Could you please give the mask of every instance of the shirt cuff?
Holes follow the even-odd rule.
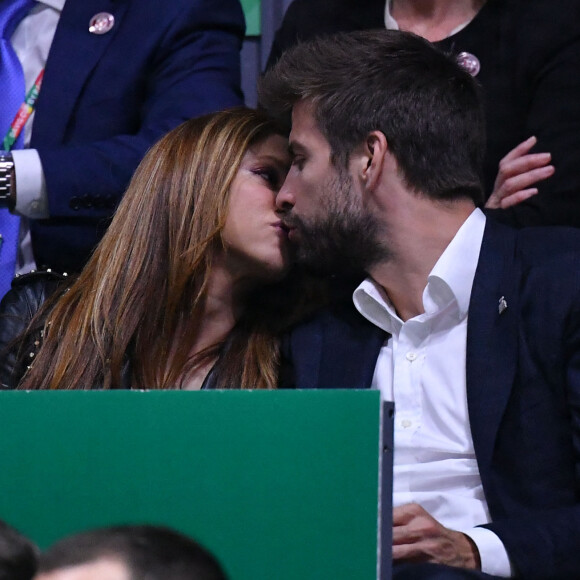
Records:
[[[487,528],[478,527],[462,532],[471,538],[478,548],[481,564],[481,571],[487,574],[500,577],[509,578],[515,576],[515,571],[511,563],[503,543],[497,535]]]
[[[12,151],[12,155],[14,164],[16,187],[16,200],[15,213],[33,219],[44,219],[49,218],[48,203],[45,179],[41,162],[37,150],[33,149],[22,149]]]

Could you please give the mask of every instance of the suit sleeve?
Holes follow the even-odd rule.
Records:
[[[131,3],[110,50],[97,65],[83,90],[61,143],[46,145],[41,138],[30,144],[39,151],[46,182],[50,219],[108,217],[118,203],[136,167],[147,150],[159,137],[187,119],[242,103],[240,84],[240,51],[245,29],[243,14],[238,0],[169,0],[162,6],[148,3],[150,30],[144,17],[141,29],[136,21],[145,8],[137,2]]]
[[[537,479],[526,483],[525,487],[530,495],[542,497],[541,503],[546,509],[529,509],[526,505],[529,499],[518,493],[514,498],[521,506],[519,515],[501,518],[486,526],[497,534],[504,544],[519,576],[527,579],[574,578],[580,576],[580,552],[577,547],[580,533],[580,291],[571,301],[572,307],[566,315],[563,335],[564,351],[564,368],[560,377],[565,383],[565,405],[568,413],[553,417],[556,422],[551,435],[539,427],[546,447],[540,450],[543,444],[535,445],[540,457],[525,459],[536,463],[540,466]],[[575,259],[570,270],[575,273],[560,276],[564,284],[576,279],[575,287],[578,287],[578,272],[579,260]],[[545,407],[534,411],[546,415],[552,413]],[[524,451],[519,458],[510,457],[517,464],[528,451]],[[545,485],[543,478],[552,482],[551,488]],[[568,301],[563,291],[558,299]],[[569,463],[562,463],[561,457],[568,458]],[[538,425],[545,423],[543,418],[537,421]],[[545,451],[551,447],[551,454]],[[555,340],[552,334],[550,341]],[[510,494],[514,491],[507,489]]]

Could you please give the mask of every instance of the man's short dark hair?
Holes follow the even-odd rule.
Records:
[[[407,32],[384,30],[339,33],[298,44],[285,52],[275,66],[263,76],[259,85],[259,103],[272,115],[287,121],[293,105],[303,99],[313,102],[318,127],[331,145],[333,163],[345,166],[350,154],[374,129],[383,132],[408,186],[435,199],[472,198],[479,206],[483,200],[481,173],[485,144],[484,116],[479,88],[471,75],[458,65],[455,58],[443,53],[423,38]]]
[[[169,528],[150,525],[124,525],[93,530],[66,537],[52,546],[40,556],[39,572],[48,573],[59,569],[91,563],[101,559],[117,560],[126,565],[132,580],[139,580],[145,578],[149,580],[226,580],[225,574],[214,556],[190,538]]]
[[[16,530],[3,521],[0,521],[0,580],[31,580],[36,572],[38,551],[35,545],[28,539]]]

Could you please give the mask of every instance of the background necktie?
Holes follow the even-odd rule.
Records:
[[[34,0],[4,0],[0,5],[0,143],[6,134],[17,112],[25,97],[25,83],[21,64],[10,43],[10,39],[17,25],[28,12],[34,4]],[[13,215],[6,209],[0,209],[0,233],[2,237],[2,244],[0,248],[0,298],[9,290],[11,281],[14,275],[18,247],[19,217]],[[22,148],[22,134],[15,143],[14,148]]]

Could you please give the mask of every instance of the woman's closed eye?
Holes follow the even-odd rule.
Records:
[[[277,169],[272,167],[265,167],[263,168],[258,168],[253,170],[253,173],[261,178],[268,183],[271,188],[278,190],[282,185],[285,175],[286,174]]]

